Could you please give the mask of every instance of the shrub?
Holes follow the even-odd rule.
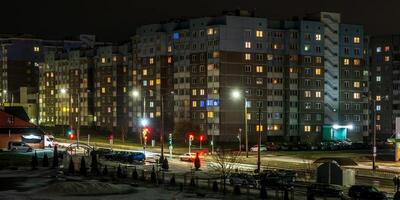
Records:
[[[196,157],[194,161],[195,169],[198,170],[199,170],[199,169],[201,166],[199,155],[199,153],[196,153]]]
[[[170,185],[173,186],[176,184],[175,174],[174,173],[170,180]]]
[[[154,166],[153,166],[151,174],[151,181],[152,183],[156,183],[156,175]]]
[[[91,171],[92,175],[98,175],[99,170],[98,169],[97,155],[95,151],[92,151],[91,154]]]
[[[33,170],[37,169],[38,164],[38,160],[36,150],[34,154],[32,157],[31,165],[32,169]]]
[[[74,174],[75,173],[75,169],[74,164],[72,157],[71,156],[68,169],[68,173],[70,174]]]
[[[57,169],[59,165],[59,161],[58,158],[59,160],[58,150],[57,146],[54,146],[53,155],[53,163],[52,168],[56,168]]]
[[[85,161],[84,157],[81,158],[80,169],[80,173],[82,176],[86,176],[87,174],[87,170]]]
[[[108,174],[108,170],[107,166],[104,166],[102,174],[103,176],[107,176]]]
[[[213,184],[212,189],[214,192],[218,192],[219,190],[218,186],[218,182],[216,181],[214,181]]]
[[[132,179],[134,180],[138,180],[138,174],[136,168],[136,166],[132,172]]]
[[[162,163],[162,169],[167,171],[168,169],[169,171],[169,164],[167,158],[164,158],[163,162]]]
[[[42,162],[43,167],[49,167],[49,160],[47,155],[45,152]]]

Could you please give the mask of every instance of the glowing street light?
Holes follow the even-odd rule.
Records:
[[[146,127],[149,123],[147,119],[146,118],[142,118],[144,119],[141,119],[141,125],[144,127]]]
[[[140,96],[139,91],[137,90],[133,90],[132,93],[133,97],[135,97],[135,98]]]
[[[237,89],[234,89],[231,94],[233,99],[239,99],[243,98],[244,102],[244,125],[245,139],[246,157],[248,157],[248,127],[247,122],[248,124],[247,113],[247,99],[244,95],[243,96],[241,91]]]

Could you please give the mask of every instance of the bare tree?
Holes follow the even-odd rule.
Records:
[[[125,138],[126,140],[129,129],[128,123],[123,123],[118,127],[120,128],[118,128],[121,135],[122,144],[123,143],[125,143]]]
[[[226,184],[226,179],[229,177],[227,176],[236,170],[237,170],[237,163],[241,163],[241,159],[240,152],[236,151],[229,151],[222,148],[222,150],[213,154],[212,157],[212,161],[210,164],[210,168],[211,168],[219,174],[223,182],[223,190],[225,194]]]

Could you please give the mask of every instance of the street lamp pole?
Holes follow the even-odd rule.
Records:
[[[261,128],[262,130],[261,121],[261,107],[259,107],[258,114],[259,114],[258,117],[258,143],[257,160],[257,173],[260,173],[261,162],[260,158],[261,140]]]
[[[160,157],[161,163],[164,159],[164,99],[162,94],[161,96],[161,128],[160,135],[161,151],[161,159]]]
[[[374,119],[373,124],[374,128],[373,129],[373,150],[372,154],[373,152],[372,166],[372,170],[376,170],[376,158],[377,154],[376,141],[376,116],[377,118],[376,110],[377,112],[376,107],[376,100],[371,98],[371,99],[373,102]]]
[[[244,120],[245,128],[244,126],[245,136],[245,142],[246,154],[246,158],[248,158],[249,157],[248,148],[249,150],[248,145],[248,127],[247,112],[247,99],[248,98],[244,97]]]

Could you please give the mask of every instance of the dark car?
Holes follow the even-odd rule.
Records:
[[[296,179],[297,175],[295,172],[287,170],[267,170],[262,172],[259,176],[260,184],[272,188],[292,187]]]
[[[309,185],[307,188],[307,199],[313,199],[316,197],[321,197],[325,198],[329,197],[334,198],[345,199],[344,192],[343,194],[343,189],[341,186],[328,184],[320,183],[316,183]]]
[[[232,185],[246,186],[253,187],[257,187],[257,183],[255,178],[252,176],[248,174],[242,173],[232,173],[234,174],[230,174],[229,179],[229,183]]]
[[[373,186],[363,185],[354,185],[350,187],[348,192],[348,196],[356,200],[387,200],[387,198],[385,194],[374,187]]]

